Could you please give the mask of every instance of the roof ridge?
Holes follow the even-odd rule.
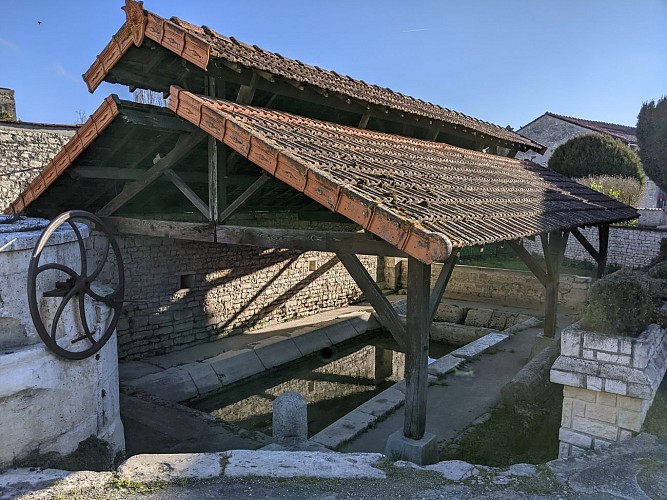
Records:
[[[609,125],[615,127],[620,127],[629,129],[636,130],[636,127],[627,125],[619,124],[611,122],[606,122],[597,120],[593,120],[582,118],[574,117],[567,115],[563,115],[551,112],[546,112],[546,114],[556,117],[567,119],[574,120],[603,125]]]

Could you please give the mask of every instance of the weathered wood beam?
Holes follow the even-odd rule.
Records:
[[[272,177],[265,173],[264,173],[223,211],[216,220],[222,223],[227,220],[230,216],[246,203],[251,197],[269,181]]]
[[[161,175],[166,169],[170,168],[184,157],[205,138],[205,134],[199,130],[192,133],[180,136],[174,148],[145,172],[141,179],[126,185],[123,190],[97,213],[100,216],[108,216],[112,214],[133,198]]]
[[[222,225],[214,226],[207,224],[138,219],[122,217],[107,217],[108,222],[115,227],[119,233],[135,234],[207,242],[215,242],[226,244],[252,246],[264,248],[281,248],[305,251],[318,251],[338,253],[354,253],[368,255],[381,255],[403,257],[408,256],[385,241],[372,238],[365,232],[355,232],[287,229]]]
[[[534,258],[518,241],[506,241],[513,250],[526,265],[540,282],[544,286],[546,287],[547,281],[547,275]]]
[[[406,388],[405,403],[404,434],[408,439],[419,440],[424,436],[426,423],[428,376],[428,357],[430,326],[429,307],[431,266],[424,264],[413,257],[409,257],[408,270],[407,325],[407,341],[405,376]]]
[[[338,258],[345,267],[352,278],[362,291],[367,300],[371,303],[376,312],[381,324],[389,331],[402,349],[407,349],[407,338],[405,326],[392,306],[356,255],[343,253],[337,253]]]
[[[144,174],[146,170],[115,167],[97,167],[77,166],[64,171],[73,178],[92,179],[99,179],[126,180],[135,181],[141,178]],[[198,172],[181,172],[179,175],[183,181],[190,183],[205,183],[208,179],[205,174]]]
[[[584,248],[593,258],[597,262],[599,262],[600,256],[598,252],[579,230],[578,228],[573,228],[571,231],[572,234],[579,242]]]
[[[219,177],[218,168],[219,164],[218,159],[218,140],[214,137],[208,136],[207,155],[208,181],[208,210],[205,215],[210,221],[218,221],[219,200],[218,189],[219,189],[218,182]],[[206,94],[212,97],[216,97],[216,77],[205,76],[205,86]]]
[[[365,129],[367,126],[372,113],[372,109],[368,108],[361,117],[358,126],[358,128]]]
[[[195,192],[171,169],[166,169],[163,173],[181,192],[205,217],[209,217],[209,208],[207,204],[203,202]]]
[[[598,226],[599,240],[599,258],[597,261],[598,266],[596,274],[597,278],[601,278],[604,274],[607,262],[608,254],[609,228],[609,224],[605,224]]]
[[[255,71],[253,71],[251,79],[249,85],[241,85],[241,86],[237,95],[236,102],[238,104],[243,104],[247,105],[251,104],[257,89],[258,80],[261,76]]]
[[[450,279],[458,259],[459,253],[455,250],[443,264],[441,271],[431,292],[429,303],[429,319],[431,323],[436,315],[437,310]]]
[[[545,302],[544,336],[550,338],[555,336],[557,328],[558,295],[560,271],[569,234],[569,231],[556,231],[540,235],[542,243],[547,271],[547,278]]]

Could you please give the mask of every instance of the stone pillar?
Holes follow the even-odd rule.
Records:
[[[9,89],[5,88],[0,88],[0,121],[10,121],[14,122],[17,121],[16,112],[14,93],[14,90]]]
[[[656,325],[651,325],[636,338],[610,336],[599,333],[582,330],[578,322],[562,331],[561,342],[561,354],[551,369],[551,382],[565,385],[561,425],[559,433],[560,444],[559,459],[630,438],[639,432],[667,367],[667,332]]]
[[[274,442],[280,444],[293,444],[304,443],[307,439],[307,402],[300,394],[293,392],[285,392],[277,397],[273,403],[273,412],[272,431]]]

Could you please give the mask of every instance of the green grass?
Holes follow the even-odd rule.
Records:
[[[647,432],[661,438],[667,439],[667,377],[659,388],[652,405],[648,412],[643,426],[642,431]]]

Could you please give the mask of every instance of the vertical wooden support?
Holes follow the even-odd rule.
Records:
[[[598,226],[599,244],[599,248],[597,264],[598,264],[597,271],[597,278],[601,278],[604,273],[607,261],[608,253],[609,225],[606,224]]]
[[[544,336],[551,338],[555,337],[558,305],[558,295],[560,270],[569,234],[568,231],[559,231],[540,235],[542,243],[547,271],[546,282],[545,287],[546,291],[545,302],[545,313]]]
[[[208,138],[208,176],[209,198],[209,220],[214,221],[218,220],[219,199],[218,198],[218,146],[217,141],[214,137],[210,136]],[[205,77],[205,89],[208,96],[216,97],[216,82],[214,77]]]
[[[419,440],[424,436],[426,421],[427,393],[427,370],[430,324],[429,310],[430,288],[430,274],[431,266],[410,257],[408,265],[407,329],[407,343],[405,376],[406,386],[404,432],[404,436],[410,439]]]

